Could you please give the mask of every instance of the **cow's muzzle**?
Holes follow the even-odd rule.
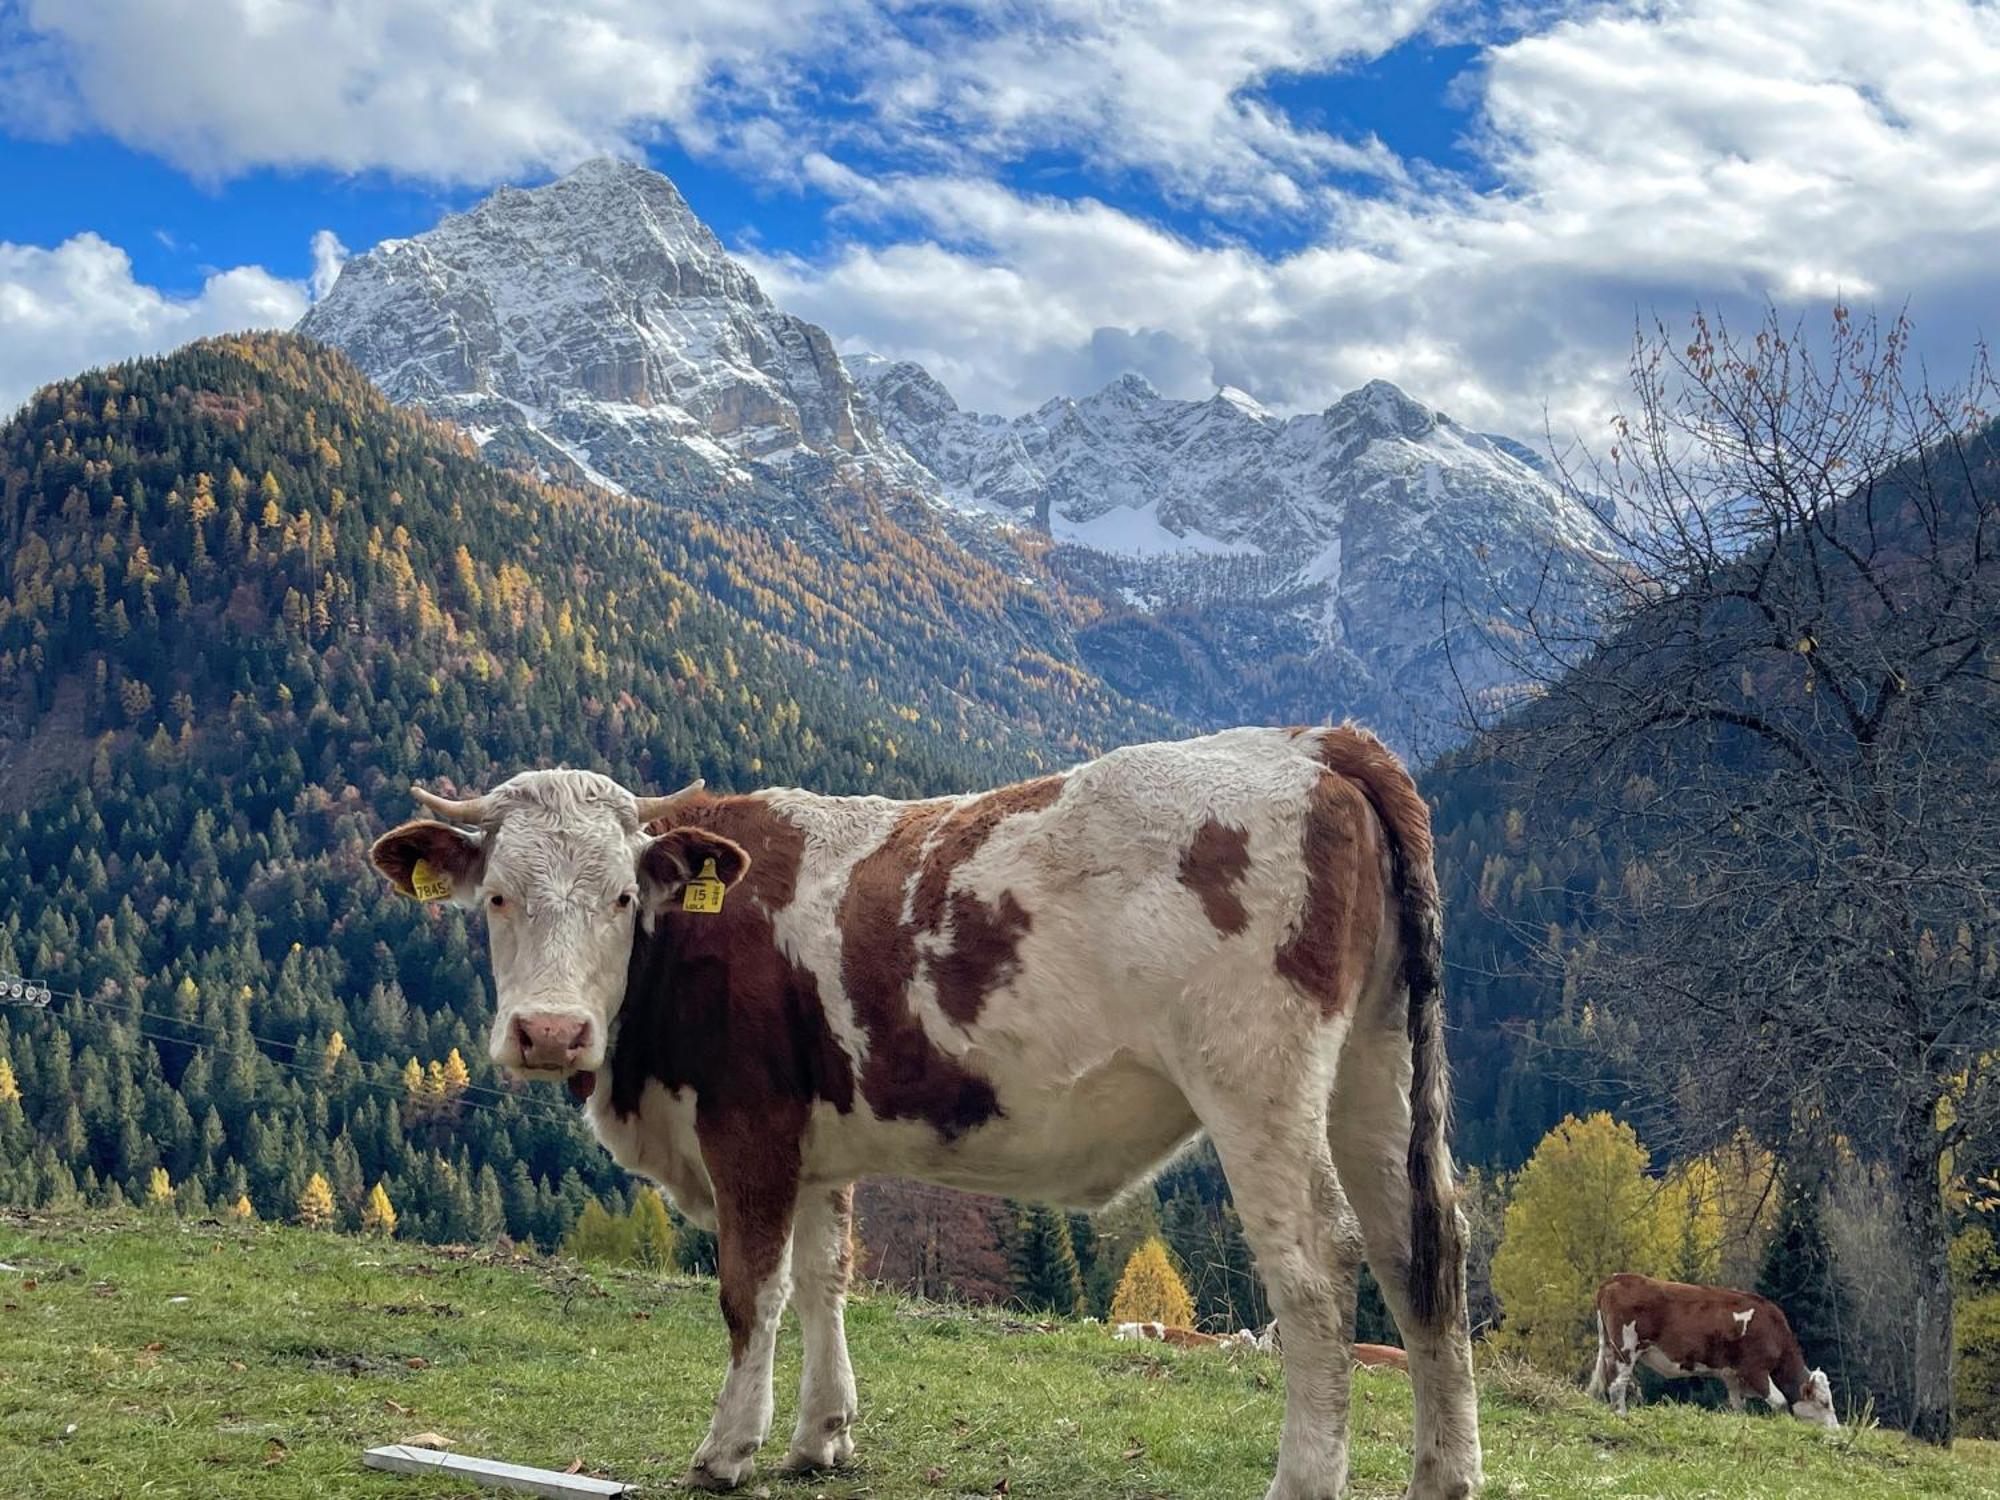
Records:
[[[589,1018],[560,1013],[523,1014],[514,1018],[509,1037],[512,1064],[523,1071],[541,1073],[552,1072],[565,1074],[594,1062],[594,1027]]]

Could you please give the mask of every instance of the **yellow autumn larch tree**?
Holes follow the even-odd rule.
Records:
[[[1502,1241],[1492,1263],[1492,1285],[1502,1307],[1503,1323],[1496,1342],[1551,1373],[1576,1374],[1595,1349],[1594,1298],[1602,1282],[1620,1271],[1662,1276],[1673,1268],[1679,1244],[1660,1185],[1646,1174],[1650,1157],[1630,1126],[1601,1111],[1581,1120],[1568,1116],[1545,1136],[1520,1174],[1503,1220]]]
[[[1191,1298],[1161,1239],[1154,1237],[1143,1242],[1129,1257],[1112,1301],[1110,1317],[1113,1322],[1157,1322],[1174,1327],[1190,1327],[1195,1315]]]
[[[471,1086],[469,1071],[458,1049],[453,1046],[444,1062],[442,1071],[443,1097],[447,1102],[456,1100]]]
[[[394,1236],[397,1225],[397,1214],[382,1182],[378,1180],[367,1198],[361,1217],[361,1228],[364,1233],[386,1237]]]
[[[329,1182],[321,1173],[314,1171],[300,1195],[297,1207],[298,1219],[303,1226],[310,1229],[324,1229],[330,1227],[334,1219],[335,1205]]]

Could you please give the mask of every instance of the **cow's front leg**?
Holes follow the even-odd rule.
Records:
[[[756,1453],[768,1436],[773,1416],[772,1369],[776,1335],[790,1290],[791,1233],[797,1172],[782,1173],[770,1159],[712,1153],[704,1142],[715,1187],[721,1306],[730,1337],[731,1362],[707,1433],[683,1482],[694,1487],[725,1490],[739,1485],[754,1472]]]
[[[844,1307],[852,1260],[852,1186],[828,1191],[813,1190],[804,1194],[796,1215],[793,1240],[794,1306],[802,1329],[803,1359],[797,1422],[786,1462],[787,1469],[802,1471],[832,1467],[850,1460],[854,1448],[851,1428],[857,1413],[856,1390],[845,1339]]]

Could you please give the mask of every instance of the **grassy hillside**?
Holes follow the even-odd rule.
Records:
[[[454,1485],[363,1472],[360,1449],[434,1430],[469,1452],[560,1468],[572,1461],[667,1494],[704,1426],[727,1346],[708,1282],[582,1270],[564,1262],[209,1222],[14,1215],[0,1226],[0,1494],[74,1496],[432,1496],[469,1493]],[[808,1482],[759,1476],[772,1497],[921,1497],[1010,1493],[1016,1496],[1249,1497],[1261,1494],[1273,1456],[1283,1391],[1270,1358],[1114,1344],[1097,1326],[1036,1326],[873,1296],[858,1300],[849,1320],[864,1409],[857,1468]],[[1655,1404],[1624,1420],[1546,1382],[1489,1373],[1483,1393],[1493,1496],[1574,1497],[2000,1496],[2000,1455],[1972,1444],[1943,1455],[1873,1431],[1828,1438],[1791,1421]],[[1400,1495],[1411,1413],[1401,1376],[1356,1376],[1354,1495]],[[781,1457],[797,1372],[796,1337],[781,1341],[778,1438],[768,1458]]]

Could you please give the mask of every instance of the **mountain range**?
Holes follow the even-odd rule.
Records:
[[[1133,373],[1082,399],[1062,397],[1015,418],[967,413],[922,366],[862,354],[844,360],[824,330],[780,310],[661,174],[603,159],[536,190],[505,189],[421,236],[389,241],[351,260],[299,330],[344,351],[390,396],[462,426],[490,459],[717,515],[815,553],[854,556],[854,538],[834,519],[866,504],[922,540],[920,567],[951,573],[978,558],[1043,599],[1012,601],[1010,623],[1033,648],[1078,661],[1115,691],[1193,726],[1265,719],[1367,718],[1409,746],[1447,737],[1458,692],[1506,691],[1508,672],[1489,639],[1555,576],[1572,593],[1612,551],[1594,512],[1544,473],[1523,445],[1470,431],[1387,382],[1374,380],[1320,412],[1280,416],[1233,388],[1200,402],[1167,398]]]

